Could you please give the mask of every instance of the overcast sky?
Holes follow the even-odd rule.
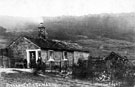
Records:
[[[29,17],[49,16],[56,16],[67,15],[78,16],[90,14],[110,13],[119,13],[123,12],[127,13],[130,12],[134,12],[135,10],[135,0],[0,0],[0,15],[18,16]]]

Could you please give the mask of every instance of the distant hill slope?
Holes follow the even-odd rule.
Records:
[[[135,43],[134,45],[135,39],[135,13],[124,13],[122,14],[103,14],[95,15],[77,16],[79,17],[71,16],[51,17],[34,18],[30,18],[5,16],[0,16],[0,42],[0,46],[1,48],[4,47],[9,44],[12,40],[21,35],[28,35],[36,37],[37,35],[37,29],[38,25],[40,22],[44,22],[44,24],[46,27],[47,31],[49,34],[49,38],[63,40],[70,40],[78,43],[89,48],[91,52],[92,55],[105,55],[109,53],[107,52],[114,51],[124,54],[122,55],[127,55],[131,58],[135,58],[134,54],[135,52]]]
[[[54,37],[56,37],[60,39],[64,39],[64,38],[68,39],[75,38],[77,34],[78,35],[81,35],[88,36],[88,38],[93,39],[95,39],[99,37],[103,37],[108,38],[121,40],[134,41],[135,41],[135,24],[134,26],[135,20],[135,14],[133,13],[129,13],[131,14],[110,14],[92,15],[83,16],[77,17],[71,16],[65,17],[67,16],[52,18],[44,18],[44,22],[48,30],[48,31],[52,31],[50,32],[51,34],[49,35],[54,35]],[[61,35],[61,37],[58,36]]]
[[[78,38],[78,36],[82,36],[87,37],[91,39],[95,39],[99,37],[102,37],[114,39],[131,41],[135,41],[135,19],[135,13],[123,13],[119,14],[101,14],[95,15],[77,16],[79,17],[74,16],[70,16],[52,17],[41,17],[43,18],[37,17],[34,18],[30,17],[20,17],[4,16],[0,16],[0,26],[1,26],[7,29],[6,31],[11,32],[32,32],[37,30],[37,27],[40,22],[44,22],[45,25],[47,30],[49,33],[50,38],[65,39],[73,39],[73,40]]]
[[[89,48],[90,52],[90,55],[98,57],[98,56],[102,57],[107,56],[110,52],[114,51],[114,52],[118,53],[123,56],[128,56],[126,57],[132,60],[135,60],[135,43],[129,42],[124,40],[120,40],[105,38],[101,38],[103,39],[94,40],[96,39],[85,39],[84,41],[84,39],[76,41],[78,43],[81,45],[85,46],[85,47]]]

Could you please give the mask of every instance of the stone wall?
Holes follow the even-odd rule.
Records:
[[[84,58],[82,59],[88,60],[89,53],[85,52],[81,52],[75,51],[74,54],[74,63],[77,64],[79,58]]]
[[[60,61],[62,66],[64,63],[63,64],[64,60],[64,56],[63,58],[64,54],[63,56],[63,51],[53,51],[53,58],[55,61],[55,62],[57,65],[60,64]],[[41,54],[43,61],[46,61],[44,62],[49,63],[48,60],[50,58],[49,55],[50,57],[49,50],[42,50]],[[72,66],[73,60],[74,55],[73,52],[67,52],[68,65]]]
[[[76,63],[77,63],[79,58],[85,58],[83,59],[88,60],[89,53],[84,52],[80,52],[77,51],[73,52],[67,52],[67,57],[69,66],[72,66],[73,60],[75,64]],[[64,51],[53,51],[53,58],[55,61],[56,62],[60,62],[61,60],[61,65],[63,65],[64,59],[63,55],[64,57],[63,52],[66,52]],[[44,51],[46,50],[42,50],[41,54],[43,59],[43,62],[44,60],[47,64],[48,62],[49,57],[50,53],[49,55],[49,50]]]
[[[24,37],[20,37],[22,38],[19,38],[9,46],[8,51],[8,56],[9,56],[11,60],[11,64],[13,64],[10,66],[14,67],[15,62],[19,61],[23,59],[27,59],[26,49],[40,49],[40,48]]]
[[[67,52],[68,62],[69,60],[69,66],[72,66],[73,62],[74,54],[73,52]]]

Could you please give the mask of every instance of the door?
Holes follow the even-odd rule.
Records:
[[[30,58],[29,56],[30,60],[30,68],[34,68],[36,65],[36,51],[29,51],[29,54]]]

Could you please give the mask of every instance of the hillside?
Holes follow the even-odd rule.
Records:
[[[97,40],[91,39],[87,39],[83,40],[83,39],[81,40],[75,41],[81,45],[85,46],[85,47],[89,48],[90,52],[90,55],[98,57],[98,56],[102,57],[107,56],[110,52],[114,51],[114,52],[118,53],[123,56],[128,56],[126,57],[132,60],[135,60],[135,53],[134,55],[135,51],[135,43],[129,42],[124,40],[120,40],[105,38],[104,38]]]
[[[71,39],[76,37],[76,35],[81,35],[88,36],[88,38],[94,39],[100,37],[105,37],[113,39],[124,40],[131,41],[135,41],[135,37],[134,39],[135,33],[135,27],[134,23],[135,18],[135,14],[131,13],[133,14],[120,14],[118,15],[112,14],[92,15],[83,16],[77,17],[72,16],[68,17],[67,16],[52,18],[44,18],[44,22],[49,32],[52,33],[51,35],[54,33],[55,36],[53,37],[57,37],[58,35],[62,35],[60,36]],[[58,37],[59,38],[61,39],[63,38]],[[70,37],[71,36],[73,37]]]
[[[17,17],[5,16],[0,16],[0,42],[0,47],[2,48],[9,44],[12,40],[21,35],[28,35],[36,37],[38,28],[37,30],[38,25],[40,22],[44,22],[44,24],[46,27],[47,31],[49,34],[49,38],[54,39],[64,40],[68,40],[79,43],[80,44],[89,48],[92,55],[98,56],[102,56],[107,54],[111,51],[114,51],[124,55],[128,55],[131,58],[135,58],[134,54],[135,50],[135,43],[134,45],[135,39],[135,24],[134,26],[135,20],[135,13],[122,13],[120,14],[103,14],[95,15],[75,16],[70,16],[52,17],[32,18]]]

